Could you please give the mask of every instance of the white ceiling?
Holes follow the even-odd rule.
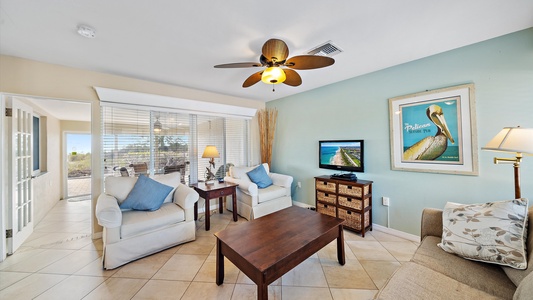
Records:
[[[269,101],[396,65],[528,28],[533,26],[533,0],[455,0],[439,1],[417,0],[356,0],[323,1],[309,0],[274,1],[231,0],[227,1],[123,0],[99,0],[83,1],[61,0],[0,0],[0,53],[39,61],[199,89],[243,98]],[[246,89],[241,87],[243,81],[259,69],[214,69],[213,65],[236,62],[258,61],[263,42],[273,37],[282,39],[288,44],[291,56],[303,54],[315,46],[330,40],[345,51],[335,57],[336,63],[328,68],[299,71],[304,83],[297,88],[279,84],[273,94],[272,86],[260,83]],[[96,39],[83,38],[75,32],[79,23],[91,26],[96,30]]]

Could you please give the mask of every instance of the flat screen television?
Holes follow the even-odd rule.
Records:
[[[328,141],[319,141],[319,167],[321,168],[353,172],[364,172],[364,140],[330,140]]]

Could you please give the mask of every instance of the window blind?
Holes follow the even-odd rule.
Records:
[[[182,176],[182,181],[188,183],[189,181],[189,166],[190,162],[189,153],[189,137],[190,131],[189,116],[185,114],[181,114],[169,112],[152,112],[153,136],[152,134],[153,144],[153,159],[154,165],[153,169],[155,174],[165,174],[175,172],[180,172]]]
[[[103,170],[104,176],[120,176],[122,170],[126,169],[131,173],[137,171],[137,175],[141,173],[148,173],[147,169],[150,163],[150,140],[151,136],[150,127],[150,112],[146,111],[127,109],[112,107],[102,107],[101,113],[102,115],[102,144]],[[138,166],[146,164],[146,169],[142,172],[139,167],[136,170],[132,170],[133,166]]]
[[[207,172],[209,168],[209,158],[202,158],[203,153],[207,145],[214,145],[217,149],[220,155],[220,158],[215,158],[215,168],[210,170],[215,174],[219,168],[225,164],[225,156],[224,123],[224,118],[220,117],[206,116],[197,116],[197,140],[198,150],[197,154],[198,164],[198,180],[205,180]]]
[[[247,166],[249,159],[249,120],[230,118],[226,118],[225,121],[226,160],[226,164],[230,165],[239,166]],[[228,171],[226,167],[226,172]]]
[[[162,174],[179,171],[182,175],[182,182],[188,184],[205,179],[206,170],[209,166],[209,158],[201,158],[206,145],[215,145],[221,157],[215,159],[215,168],[211,171],[223,178],[228,169],[224,168],[226,161],[236,165],[246,165],[248,154],[248,131],[249,121],[244,119],[189,114],[165,111],[153,111],[111,106],[102,106],[101,110],[102,120],[102,155],[104,160],[103,169],[104,176],[130,176]]]

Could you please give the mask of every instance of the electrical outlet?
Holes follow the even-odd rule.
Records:
[[[297,182],[297,186],[298,188],[302,188],[301,182]]]
[[[388,197],[382,197],[382,205],[387,206],[389,206],[390,202],[390,198]]]

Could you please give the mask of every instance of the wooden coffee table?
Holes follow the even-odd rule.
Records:
[[[286,273],[331,242],[337,239],[337,258],[341,266],[345,264],[344,242],[343,235],[343,225],[344,220],[322,214],[303,208],[293,206],[288,208],[216,233],[217,241],[216,266],[216,285],[221,285],[224,280],[224,257],[226,257],[253,281],[257,284],[258,299],[268,299],[268,285]]]

